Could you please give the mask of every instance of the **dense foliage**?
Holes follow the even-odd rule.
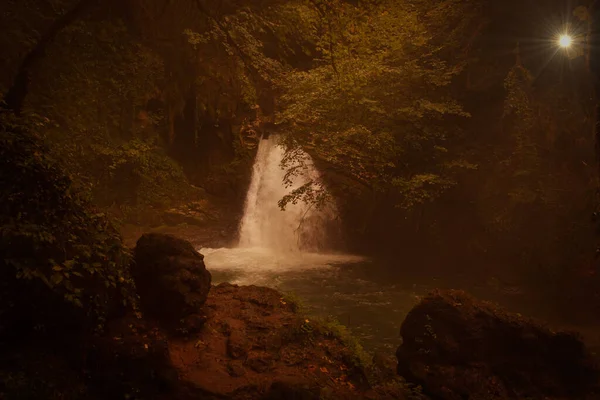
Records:
[[[159,215],[164,209],[205,196],[188,182],[228,198],[243,199],[257,138],[268,130],[283,134],[288,151],[284,164],[289,178],[302,169],[308,152],[322,173],[320,178],[281,198],[280,207],[300,199],[318,204],[335,198],[353,249],[395,254],[397,246],[404,246],[407,261],[467,270],[470,275],[501,275],[511,281],[549,279],[593,273],[593,243],[587,220],[594,207],[595,163],[591,133],[594,119],[589,88],[589,48],[559,53],[548,40],[538,48],[516,40],[549,34],[535,2],[525,2],[520,8],[485,0],[350,1],[336,0],[133,1],[98,3],[85,1],[3,2],[2,22],[8,33],[0,43],[7,56],[2,62],[8,73],[0,85],[6,92],[23,66],[21,56],[43,44],[43,54],[29,71],[30,82],[24,106],[49,119],[38,131],[46,137],[52,154],[69,170],[78,188],[90,193],[92,201],[122,218],[148,223],[148,209]],[[577,7],[572,17],[584,32],[591,26],[588,9]],[[541,12],[552,15],[554,2],[548,2]],[[74,16],[70,12],[86,2],[90,5]],[[50,41],[43,33],[56,32]]]
[[[28,125],[4,110],[0,115],[0,183],[2,187],[0,214],[0,264],[2,280],[2,302],[3,324],[10,323],[11,312],[22,313],[31,306],[29,318],[39,324],[43,321],[54,322],[45,307],[64,299],[75,308],[79,307],[97,325],[85,327],[89,329],[101,328],[106,315],[123,307],[136,308],[135,290],[129,275],[129,253],[123,246],[120,236],[104,215],[85,202],[74,189],[71,180],[48,154],[48,150],[35,134],[35,130],[44,124],[43,120],[33,117]],[[55,317],[60,318],[58,310],[53,310]]]
[[[459,151],[449,152],[448,147],[461,135],[458,126],[447,121],[470,116],[448,90],[452,80],[463,68],[462,59],[446,61],[443,54],[461,45],[452,41],[452,28],[432,33],[433,26],[428,26],[430,16],[444,13],[450,26],[462,19],[469,21],[467,11],[473,4],[451,5],[446,2],[434,2],[426,13],[406,2],[365,2],[361,8],[342,2],[332,2],[324,8],[317,32],[322,32],[315,40],[321,56],[310,71],[292,71],[285,76],[283,106],[280,118],[290,136],[290,147],[297,146],[311,150],[314,156],[326,163],[327,170],[342,175],[373,191],[395,191],[398,195],[398,205],[409,207],[434,198],[455,184],[455,171],[475,166],[463,159]],[[438,35],[447,35],[448,41],[440,48]]]
[[[45,55],[30,73],[31,84],[25,100],[25,109],[33,109],[47,121],[38,131],[46,139],[51,153],[71,174],[78,189],[87,193],[97,205],[110,210],[112,216],[136,220],[143,210],[163,209],[200,196],[189,183],[180,166],[167,155],[167,113],[162,106],[161,92],[166,72],[163,59],[128,30],[119,9],[103,9],[96,6],[88,13],[84,13],[60,31],[44,50]],[[44,6],[40,4],[9,4],[2,5],[9,11],[6,15],[7,41],[25,37],[32,43],[25,47],[25,51],[36,43],[35,30],[52,23],[53,14],[58,10],[67,10],[76,2],[57,2]],[[20,24],[10,16],[29,19],[35,26]],[[15,69],[17,59],[7,58],[7,72]],[[7,43],[6,48],[10,50],[15,44]],[[147,107],[154,100],[154,107]]]
[[[156,372],[146,358],[149,336],[134,328],[140,322],[134,285],[130,277],[130,256],[114,224],[116,220],[143,225],[191,221],[202,225],[208,218],[177,218],[181,209],[202,214],[231,203],[240,211],[258,141],[263,134],[281,134],[287,151],[281,167],[287,171],[284,184],[313,162],[321,175],[279,200],[280,207],[303,200],[318,207],[333,200],[344,224],[349,250],[391,258],[394,267],[437,276],[466,276],[490,290],[540,288],[553,298],[571,314],[600,300],[595,240],[589,218],[598,205],[597,159],[594,153],[595,98],[590,67],[591,12],[583,4],[573,10],[573,25],[587,35],[586,46],[558,52],[551,43],[532,47],[530,38],[539,36],[539,15],[565,11],[561,1],[522,1],[519,5],[487,0],[5,0],[0,3],[1,96],[0,125],[0,348],[18,344],[0,364],[0,390],[27,398],[86,398],[86,372],[72,371],[46,344],[86,348],[66,352],[98,356],[73,365],[112,364],[118,378],[100,373],[98,387],[117,385],[119,394],[132,387],[121,371],[141,372],[142,381]],[[127,325],[139,338],[134,347],[113,351],[124,337],[106,337],[107,347],[97,346],[87,333],[104,329],[107,317],[127,313]],[[339,337],[353,353],[351,364],[367,366],[366,355],[341,326],[323,322],[322,335]],[[312,338],[313,327],[307,319],[299,330]]]

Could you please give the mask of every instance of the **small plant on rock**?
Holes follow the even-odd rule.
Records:
[[[349,329],[338,321],[331,317],[324,319],[317,319],[314,324],[314,329],[325,337],[334,338],[340,341],[348,351],[348,363],[353,366],[362,370],[364,370],[370,367],[372,363],[372,357],[362,346],[357,338],[353,336]]]

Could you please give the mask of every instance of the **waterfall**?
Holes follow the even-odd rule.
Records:
[[[333,205],[318,210],[313,206],[299,201],[297,204],[288,204],[285,210],[281,210],[278,205],[278,201],[293,190],[312,180],[319,178],[319,173],[315,168],[309,155],[303,152],[300,154],[304,161],[304,168],[300,169],[300,173],[292,179],[291,185],[287,187],[284,183],[285,170],[281,166],[285,153],[284,147],[278,143],[278,136],[272,134],[269,138],[260,140],[253,168],[251,183],[247,194],[244,214],[240,226],[239,248],[260,248],[282,253],[286,252],[313,251],[323,250],[326,245],[326,237],[327,225],[336,214]]]
[[[302,151],[294,155],[301,157],[302,162],[287,166],[298,172],[290,182],[284,181],[286,171],[281,167],[285,156],[285,149],[279,142],[279,137],[272,135],[268,138],[260,140],[253,168],[250,186],[247,193],[244,213],[239,228],[239,244],[233,248],[199,248],[200,252],[205,255],[205,263],[213,275],[213,282],[220,282],[224,281],[243,285],[264,285],[277,288],[282,277],[292,277],[296,274],[315,270],[324,271],[337,265],[348,265],[364,261],[364,257],[333,252],[330,245],[331,238],[336,238],[338,226],[336,222],[337,210],[334,203],[317,208],[299,201],[295,204],[288,204],[283,212],[277,204],[286,194],[310,181],[319,180],[320,176],[308,154]]]

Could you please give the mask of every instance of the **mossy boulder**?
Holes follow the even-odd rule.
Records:
[[[189,242],[170,235],[155,233],[149,233],[142,236],[138,241],[134,251],[135,262],[132,268],[132,272],[140,298],[142,310],[148,317],[158,320],[164,327],[171,328],[194,325],[193,329],[199,328],[198,323],[202,319],[197,317],[207,298],[211,283],[211,274],[207,271],[203,259],[203,255],[199,254]]]
[[[401,327],[402,345],[397,349],[398,373],[413,383],[421,385],[427,394],[440,399],[484,398],[489,399],[522,398],[584,398],[597,390],[598,370],[579,337],[573,333],[555,332],[534,321],[506,311],[491,303],[480,301],[461,291],[433,291],[410,311]]]

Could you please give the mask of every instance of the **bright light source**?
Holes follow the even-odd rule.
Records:
[[[570,47],[573,41],[572,37],[568,35],[564,34],[566,35],[561,35],[558,42],[561,47],[566,48]]]

